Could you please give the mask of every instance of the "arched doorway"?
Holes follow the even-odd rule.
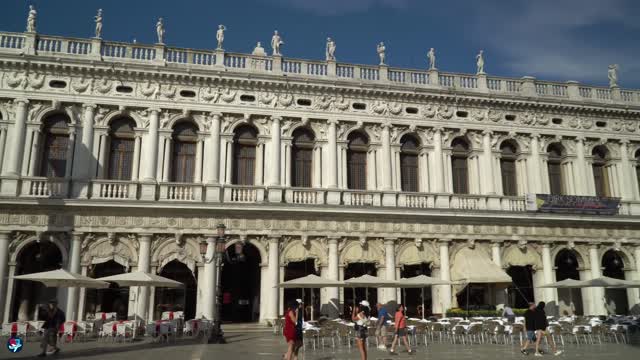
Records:
[[[226,252],[221,275],[222,301],[221,316],[222,321],[229,322],[253,322],[258,321],[259,317],[260,293],[260,267],[261,259],[259,251],[255,246],[249,243],[238,242],[228,247]]]
[[[98,312],[115,312],[118,319],[127,319],[129,300],[129,287],[120,287],[114,283],[110,283],[109,288],[103,289],[86,289],[86,312],[90,314]],[[121,274],[127,272],[125,267],[113,260],[110,260],[105,262],[93,265],[89,271],[89,276],[93,278],[99,278]]]
[[[61,269],[63,260],[62,255],[58,247],[53,243],[49,241],[34,241],[24,247],[17,258],[16,275],[23,275],[40,272]],[[37,312],[39,305],[43,305],[49,300],[57,297],[57,288],[48,288],[38,282],[17,280],[15,286],[15,292],[11,315],[11,319],[16,319],[22,321],[37,319]]]
[[[319,318],[320,300],[320,289],[304,289],[304,298],[302,298],[302,289],[284,289],[284,301],[285,307],[293,301],[301,297],[305,305],[305,320],[310,320],[311,316],[311,311],[309,306],[312,304],[311,297],[311,293],[313,290],[313,303],[314,319]],[[319,275],[315,267],[315,259],[309,258],[302,261],[291,262],[286,265],[284,275],[284,281],[287,281],[313,274],[314,275]]]
[[[378,295],[377,289],[373,288],[355,288],[355,300],[353,297],[353,290],[349,288],[344,288],[344,309],[343,313],[345,318],[351,319],[351,307],[354,303],[354,300],[358,302],[362,300],[368,300],[371,305],[373,311],[375,311],[375,304],[377,303]],[[376,263],[363,262],[361,263],[349,263],[344,270],[344,280],[365,275],[377,276]]]
[[[533,270],[532,265],[525,265],[523,266],[510,266],[506,272],[512,279],[512,283],[508,288],[508,303],[515,308],[528,308],[528,303],[534,301]]]
[[[626,289],[605,289],[605,307],[609,314],[627,314],[629,309]],[[622,257],[618,251],[612,250],[608,250],[604,255],[602,259],[603,275],[608,277],[625,280],[624,266],[624,262]]]
[[[573,250],[563,249],[557,255],[555,260],[556,272],[556,281],[560,281],[568,279],[580,280],[579,265],[576,254]],[[559,315],[583,315],[582,298],[582,294],[580,289],[557,289],[558,293],[559,307]]]
[[[159,319],[163,311],[183,311],[185,319],[195,319],[197,296],[197,274],[192,273],[190,269],[183,263],[177,260],[172,260],[161,269],[159,275],[179,282],[185,285],[183,288],[156,288],[155,293],[155,298],[156,306],[154,310],[154,318]]]
[[[423,289],[421,288],[409,288],[403,289],[405,296],[404,303],[405,301],[406,315],[410,317],[422,318],[422,314],[418,311],[418,307],[422,307],[423,301],[424,303],[425,317],[431,315],[432,303],[432,291],[428,288]],[[421,275],[431,276],[431,263],[419,263],[421,264],[409,265],[403,265],[401,272],[401,278],[407,278],[413,277]],[[424,293],[424,302],[422,297]]]

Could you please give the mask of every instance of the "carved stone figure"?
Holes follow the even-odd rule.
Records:
[[[432,118],[435,116],[436,112],[436,108],[434,105],[430,104],[426,106],[425,107],[423,112],[426,118]]]
[[[608,66],[608,72],[609,86],[612,87],[618,87],[618,66],[617,64],[613,64]]]
[[[322,95],[316,99],[315,104],[315,109],[322,110],[328,110],[334,101],[334,97],[324,94]]]
[[[483,50],[480,50],[478,54],[476,55],[477,73],[478,74],[485,74],[484,69],[484,65],[485,63],[483,55]]]
[[[349,102],[346,100],[342,94],[341,93],[338,97],[338,99],[335,103],[335,107],[339,110],[343,111],[347,110],[349,106]]]
[[[106,78],[102,78],[98,83],[96,87],[96,88],[100,93],[105,94],[109,92],[111,90],[112,86],[112,82],[110,81]]]
[[[335,55],[336,45],[334,41],[329,37],[327,38],[326,51],[326,60],[329,61],[334,61],[336,60]]]
[[[89,86],[90,86],[92,81],[89,79],[85,79],[84,75],[83,77],[72,82],[71,85],[73,90],[79,93],[83,93],[88,90]]]
[[[158,44],[164,44],[164,39],[165,31],[163,22],[163,18],[159,18],[156,24],[156,29],[158,41]]]
[[[261,42],[257,42],[257,44],[252,53],[252,55],[261,56],[265,56],[267,55],[265,50],[264,49],[261,45]]]
[[[293,102],[293,96],[290,94],[283,94],[278,96],[278,102],[281,106],[285,107],[289,107]]]
[[[224,35],[226,28],[224,25],[220,24],[219,26],[218,24],[218,29],[216,33],[217,47],[217,49],[223,49]]]
[[[211,102],[216,103],[218,100],[220,96],[221,92],[220,88],[213,88],[209,87],[205,89],[207,90],[201,90],[201,94],[202,99],[208,102]]]
[[[428,51],[427,56],[429,63],[429,69],[431,70],[435,70],[436,68],[436,56],[434,48],[430,48],[429,53]]]
[[[235,98],[237,92],[235,91],[231,91],[230,87],[224,90],[225,91],[221,94],[221,98],[224,102],[228,103],[232,102]]]
[[[260,94],[259,95],[258,99],[261,104],[271,107],[275,107],[276,103],[275,102],[276,96],[272,93],[265,92]]]
[[[161,92],[162,96],[168,99],[172,99],[175,97],[177,90],[178,89],[174,86],[169,85],[169,86],[164,87],[164,89],[162,89],[163,87],[161,86]]]
[[[26,31],[29,32],[36,32],[36,21],[37,13],[33,5],[30,5],[29,8],[27,23]]]
[[[14,71],[14,72],[10,73],[7,78],[7,85],[12,88],[17,88],[21,86],[26,87],[27,82],[27,78],[25,73]]]
[[[385,102],[377,101],[373,104],[372,108],[373,112],[377,114],[383,115],[387,110],[387,103]]]
[[[101,38],[102,28],[103,22],[102,9],[98,9],[97,15],[94,17],[95,25],[95,38]]]
[[[277,56],[281,55],[280,48],[284,43],[277,30],[276,31],[275,29],[273,37],[272,35],[271,46],[273,51],[273,55]]]
[[[41,75],[36,74],[32,74],[27,78],[29,86],[34,89],[41,89],[44,84],[45,78],[44,74],[39,74]]]
[[[396,103],[395,102],[393,103],[388,104],[388,110],[391,114],[395,115],[399,115],[402,111],[402,104]]]
[[[383,42],[380,42],[377,46],[377,51],[380,61],[380,65],[385,65],[385,60],[386,56],[385,54],[386,48]]]
[[[147,97],[151,97],[155,98],[157,95],[159,85],[152,85],[150,80],[147,80],[146,84],[142,85],[140,89],[141,92],[143,96]]]

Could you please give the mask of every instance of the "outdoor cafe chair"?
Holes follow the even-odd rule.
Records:
[[[514,323],[513,325],[512,323],[509,333],[509,338],[511,343],[513,344],[513,339],[516,335],[517,336],[519,337],[520,345],[521,347],[523,343],[523,339],[525,332],[524,324],[520,323]]]
[[[163,322],[159,324],[159,331],[158,338],[160,342],[164,338],[168,343],[173,336],[174,343],[175,342],[176,336],[175,328],[175,324],[171,322]]]
[[[580,346],[580,339],[581,337],[585,345],[588,344],[591,335],[586,326],[582,325],[578,325],[580,326],[575,326],[572,330],[573,335],[576,342],[576,345]]]
[[[122,322],[124,323],[118,323],[116,326],[116,334],[115,341],[119,340],[119,339],[123,341],[124,342],[128,340],[133,341],[133,325],[130,323]]]
[[[625,344],[627,343],[626,332],[623,326],[621,325],[611,325],[608,332],[611,338],[612,337],[615,341],[617,345],[619,342],[618,338]]]
[[[418,341],[421,337],[425,347],[427,347],[428,342],[427,339],[428,335],[427,324],[423,323],[419,323],[415,326],[414,333],[414,337],[416,340],[416,346],[418,345]]]
[[[567,328],[563,328],[561,325],[555,324],[550,324],[547,329],[553,340],[556,344],[558,343],[557,338],[559,338],[561,343],[564,348],[565,345],[564,336],[567,335],[572,335],[572,331],[568,330]]]
[[[280,319],[275,319],[272,326],[274,335],[282,335],[284,324],[284,319],[278,318]]]
[[[456,339],[460,339],[463,344],[466,344],[465,337],[466,339],[466,332],[465,328],[461,325],[455,325],[451,330],[451,340],[454,345],[456,343]]]
[[[320,345],[323,349],[325,344],[325,340],[331,341],[331,345],[334,350],[336,346],[335,341],[335,330],[333,327],[329,326],[322,326],[318,332],[318,337],[320,344]]]
[[[603,324],[595,324],[591,326],[591,333],[592,341],[594,344],[597,337],[599,345],[600,344],[602,344],[602,337],[606,335],[606,330]]]
[[[443,334],[445,330],[444,325],[441,323],[436,322],[428,324],[429,332],[432,341],[436,340],[435,339],[436,334],[439,338],[439,342],[442,342]]]
[[[311,341],[314,350],[316,350],[316,342],[318,338],[319,334],[319,331],[315,329],[305,329],[307,330],[302,330],[304,331],[303,340],[303,348],[306,352],[306,346],[309,341]]]
[[[480,344],[484,342],[484,338],[483,325],[481,324],[476,323],[468,326],[465,330],[465,334],[470,344],[472,344],[476,341],[479,345]]]
[[[355,339],[355,334],[353,328],[347,325],[343,324],[338,324],[337,328],[338,338],[340,339],[339,343],[341,343],[343,339],[344,341],[349,348],[351,347],[351,339]]]

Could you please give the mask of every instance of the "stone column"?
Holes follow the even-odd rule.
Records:
[[[256,170],[255,174],[254,183],[257,186],[262,186],[264,183],[263,179],[264,177],[264,159],[265,155],[264,148],[264,144],[263,140],[258,140],[258,143],[256,147]],[[230,173],[234,169],[230,168]]]
[[[261,275],[260,298],[260,323],[266,324],[269,319],[267,317],[267,310],[268,306],[267,302],[268,292],[267,281],[266,281],[268,274],[268,267],[264,264],[260,264]]]
[[[627,290],[629,294],[629,299],[632,300],[629,304],[629,308],[631,313],[636,314],[640,314],[640,289],[636,288],[637,289],[629,289]],[[640,281],[640,245],[636,245],[634,250],[635,266],[636,269],[635,272],[634,280]],[[0,286],[0,292],[2,289]]]
[[[72,178],[73,174],[73,168],[72,168],[74,161],[73,157],[75,148],[76,137],[75,128],[69,128],[69,139],[67,147],[65,174],[64,178],[68,179]]]
[[[277,287],[279,280],[279,246],[280,236],[270,235],[268,239],[268,265],[266,282],[267,290],[266,294],[267,298],[266,300],[268,305],[266,319],[272,321],[278,318],[279,296],[279,290]]]
[[[97,134],[99,140],[95,147],[97,148],[97,177],[100,179],[105,179],[108,175],[106,169],[108,165],[107,162],[107,152],[109,151],[108,146],[108,136],[105,132],[107,130],[100,130]]]
[[[208,235],[206,239],[207,243],[207,251],[204,257],[204,273],[203,304],[202,313],[204,317],[209,320],[213,320],[215,316],[216,298],[216,285],[217,287],[216,280],[217,272],[215,259],[216,235]]]
[[[593,314],[589,315],[606,315],[607,313],[606,309],[604,305],[605,303],[604,288],[598,287],[591,288],[592,298],[592,308]],[[598,249],[600,245],[596,244],[592,244],[589,250],[589,255],[591,271],[591,278],[594,279],[602,276],[601,271],[601,267],[599,253]]]
[[[6,289],[7,284],[8,260],[9,255],[10,231],[0,231],[0,295],[0,309],[4,309],[5,299],[9,293]],[[10,298],[5,301],[9,302]],[[4,322],[7,322],[6,318]]]
[[[534,194],[542,192],[542,183],[541,170],[540,168],[541,164],[539,148],[539,134],[531,134],[530,143],[531,158],[529,160],[529,170],[530,192]]]
[[[155,200],[155,189],[158,161],[158,151],[159,109],[149,109],[149,121],[148,132],[146,138],[146,143],[144,155],[144,163],[142,180],[147,184],[142,184],[141,199],[146,200]]]
[[[386,267],[385,271],[386,277],[385,275],[386,280],[396,281],[396,263],[395,252],[396,246],[395,244],[397,239],[393,238],[387,238],[384,240],[385,250],[385,263]],[[386,288],[384,302],[397,302],[398,300],[396,294],[397,294],[396,289],[392,288]]]
[[[313,152],[313,177],[312,188],[322,188],[322,149],[319,145],[315,145]]]
[[[40,149],[42,137],[42,134],[39,128],[33,128],[29,133],[25,142],[26,149],[24,149],[25,155],[23,159],[23,168],[28,165],[28,168],[26,172],[26,176],[33,177],[38,175],[39,171],[38,167],[39,161],[38,162],[41,153]],[[28,153],[30,156],[26,156]],[[25,171],[22,172],[25,174]]]
[[[79,146],[76,146],[73,164],[74,168],[74,180],[72,193],[74,197],[83,198],[88,198],[88,184],[93,176],[92,169],[95,169],[96,159],[93,158],[93,150],[94,146],[93,142],[94,134],[94,120],[96,104],[84,104],[83,108],[82,131]]]
[[[284,172],[285,186],[287,188],[291,187],[292,181],[291,176],[292,178],[291,167],[291,158],[292,160],[291,153],[292,147],[291,140],[287,140],[283,145],[285,156],[285,160],[283,168]],[[312,159],[312,166],[313,164],[313,158]],[[313,156],[313,151],[311,155]]]
[[[280,117],[272,117],[271,132],[271,141],[270,154],[271,158],[270,160],[268,190],[268,198],[269,202],[282,202],[281,170],[282,165],[281,160],[281,129],[280,125],[281,119]]]
[[[497,265],[498,267],[502,268],[501,253],[502,241],[492,241],[491,245],[492,255],[492,259],[493,263]],[[495,294],[496,306],[499,308],[503,308],[507,301],[507,297],[505,291],[507,290],[502,287],[495,287]]]
[[[542,246],[542,254],[543,272],[544,280],[545,284],[549,284],[554,282],[553,267],[553,263],[551,258],[550,245],[551,244],[545,243]],[[556,302],[557,297],[556,290],[552,288],[544,288],[544,301],[549,302]]]
[[[196,183],[201,183],[202,181],[202,167],[203,159],[202,161],[203,153],[203,140],[199,137],[198,137],[195,160],[196,162],[194,172],[194,177],[193,182]]]
[[[7,134],[7,128],[5,127],[0,127],[0,172],[2,171],[4,159]]]
[[[440,266],[440,279],[446,281],[451,281],[450,275],[449,252],[449,242],[444,240],[439,240]],[[440,307],[442,311],[443,316],[450,307],[451,309],[451,300],[452,294],[451,285],[441,285],[439,293],[440,297],[439,299],[433,299],[440,302]]]
[[[86,318],[85,314],[86,292],[86,288],[80,288],[79,290],[78,311],[78,320],[85,320]],[[81,275],[86,276],[88,276],[88,266],[84,265],[82,265]]]
[[[76,274],[80,273],[81,247],[83,239],[83,233],[73,232],[72,235],[72,243],[69,264],[69,271]],[[68,297],[66,311],[66,316],[68,320],[77,320],[81,318],[82,314],[78,312],[78,303],[79,287],[73,287],[68,289]]]
[[[327,278],[333,280],[339,280],[339,257],[338,246],[340,239],[339,237],[330,237],[327,239],[328,249],[328,255]],[[330,317],[338,317],[340,312],[340,303],[339,299],[340,297],[339,288],[327,288],[327,296],[330,302]]]
[[[628,140],[620,140],[620,163],[619,172],[621,191],[621,195],[623,198],[623,200],[634,200],[634,193],[633,189],[635,185],[636,186],[633,180],[634,179],[633,168],[630,163],[629,159],[628,146]]]
[[[211,114],[211,126],[209,140],[210,146],[207,147],[210,157],[206,157],[206,164],[207,164],[205,176],[205,182],[208,184],[219,184],[220,164],[220,138],[221,114]]]
[[[483,133],[483,137],[482,141],[483,145],[484,170],[484,174],[481,178],[481,180],[484,184],[484,194],[489,195],[496,194],[494,177],[493,164],[493,155],[492,146],[491,142],[492,132],[486,129]]]
[[[14,292],[14,281],[13,276],[15,275],[16,265],[15,263],[9,263],[7,282],[5,297],[3,323],[8,323],[11,319],[10,317],[13,300]]]
[[[138,181],[139,179],[140,158],[141,144],[142,137],[140,134],[136,134],[134,140],[134,154],[132,168],[132,181]]]
[[[139,234],[139,247],[138,270],[146,273],[150,272],[151,244],[153,234]],[[144,320],[148,312],[149,287],[139,287],[137,297],[137,306],[136,317]]]
[[[341,200],[340,192],[337,190],[338,186],[338,168],[339,164],[338,157],[337,134],[337,121],[334,119],[328,119],[327,142],[327,158],[325,162],[326,172],[325,186],[328,190],[327,197],[327,204],[337,205],[340,204]]]
[[[433,135],[434,157],[433,161],[434,163],[435,176],[434,177],[434,191],[437,193],[445,193],[444,180],[443,151],[442,150],[442,129],[436,128]]]
[[[391,162],[390,129],[391,124],[383,124],[381,133],[382,153],[382,162],[381,166],[382,180],[382,191],[388,191],[392,190],[392,175]]]
[[[576,140],[576,167],[577,175],[574,177],[576,186],[576,195],[586,195],[588,194],[587,190],[586,165],[584,145],[584,138],[578,137]]]
[[[20,176],[22,157],[24,153],[24,148],[26,124],[28,111],[28,100],[24,99],[17,99],[15,102],[15,117],[14,122],[10,136],[11,141],[11,145],[5,153],[7,158],[4,165],[2,175],[9,178],[3,179],[0,185],[0,195],[11,196],[18,196],[19,186],[17,178]]]

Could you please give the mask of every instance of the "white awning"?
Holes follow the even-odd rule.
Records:
[[[94,279],[62,269],[16,276],[12,277],[17,280],[24,280],[40,282],[41,283],[48,287],[73,287],[96,288],[106,288],[110,285],[106,282]]]
[[[185,286],[181,283],[155,274],[146,273],[141,271],[136,271],[134,272],[126,273],[100,278],[96,280],[118,283],[119,286],[149,286],[171,288],[176,288]]]
[[[314,288],[337,287],[343,287],[346,285],[341,281],[328,279],[311,274],[304,277],[299,278],[287,281],[279,284],[278,287],[283,288]]]
[[[451,271],[451,279],[456,282],[467,283],[512,283],[511,277],[501,268],[490,260],[488,254],[479,249],[463,248],[456,254]]]

